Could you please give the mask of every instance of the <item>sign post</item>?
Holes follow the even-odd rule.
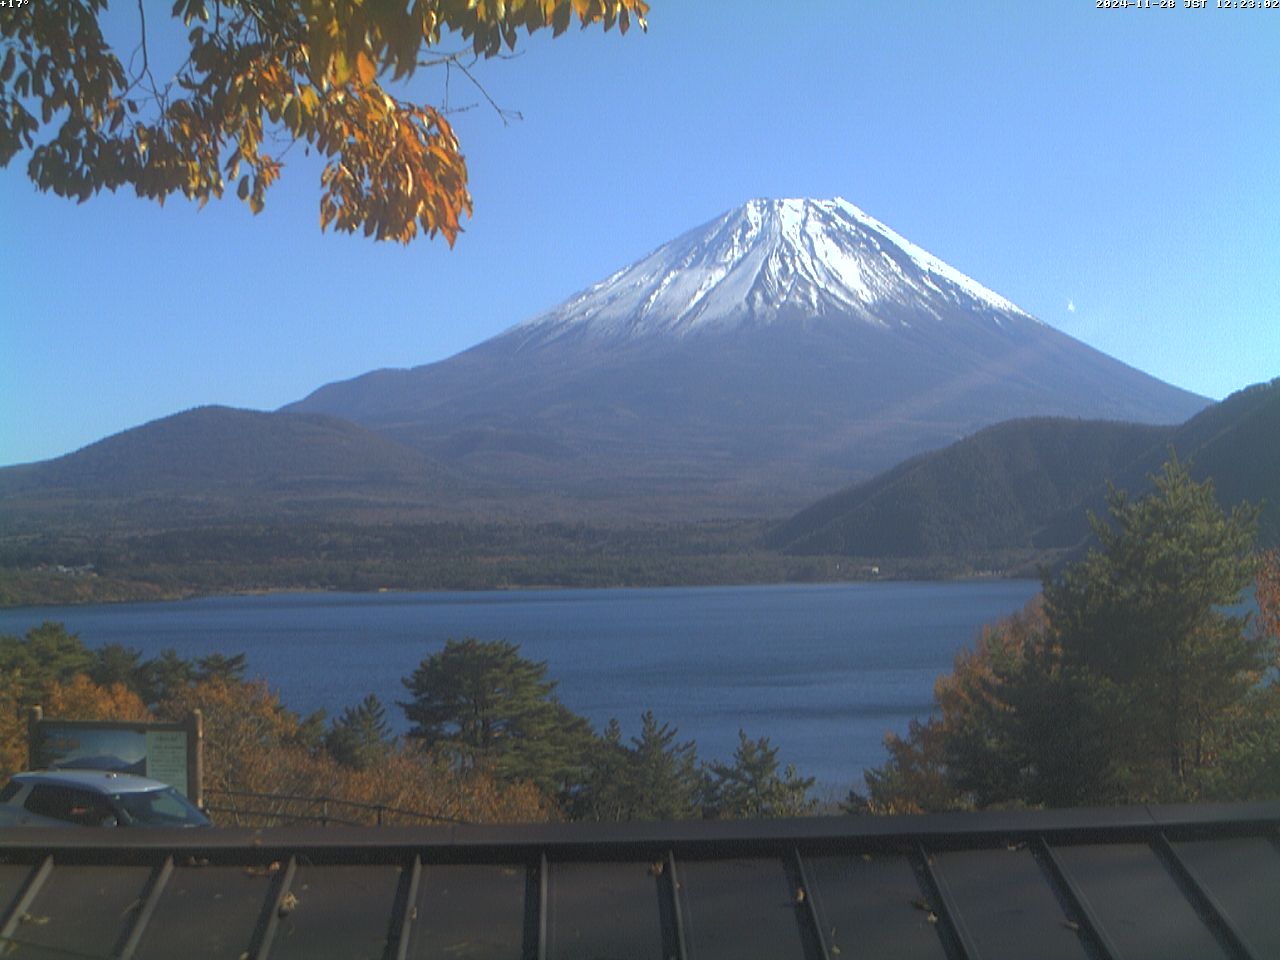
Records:
[[[28,719],[30,765],[34,769],[96,769],[141,775],[170,784],[198,806],[203,806],[203,725],[201,711],[195,710],[180,722],[151,722],[44,719],[41,706],[32,707]]]

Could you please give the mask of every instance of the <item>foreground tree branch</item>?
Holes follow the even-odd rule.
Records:
[[[646,0],[404,0],[366,4],[351,0],[177,0],[171,11],[188,27],[189,55],[170,83],[160,86],[153,76],[145,22],[139,5],[141,67],[132,75],[103,37],[100,21],[106,0],[44,0],[6,11],[0,22],[0,167],[29,150],[28,175],[39,189],[83,201],[101,190],[132,186],[139,197],[162,201],[178,192],[202,205],[234,183],[236,195],[258,213],[284,165],[262,146],[270,134],[314,148],[324,157],[320,226],[406,243],[422,232],[454,242],[472,208],[465,161],[451,126],[437,107],[396,99],[383,85],[408,79],[418,67],[422,50],[437,46],[445,34],[461,37],[477,57],[492,57],[515,48],[519,30],[564,32],[575,18],[583,28],[598,24],[626,32],[633,22],[645,28]]]

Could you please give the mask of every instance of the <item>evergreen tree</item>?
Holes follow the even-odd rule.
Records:
[[[603,736],[592,745],[582,786],[570,797],[569,810],[573,818],[599,821],[672,820],[696,816],[700,811],[701,780],[694,742],[677,742],[677,729],[665,723],[659,724],[651,711],[642,716],[641,736],[631,738],[630,747],[623,743],[621,729],[616,719],[610,721]]]
[[[394,745],[394,736],[386,716],[385,709],[375,694],[369,694],[356,706],[346,708],[340,717],[335,718],[323,739],[323,744],[331,756],[341,764],[359,770],[369,769],[387,757]]]
[[[628,784],[632,797],[632,807],[628,819],[680,819],[696,815],[698,808],[699,779],[695,743],[691,741],[677,742],[677,728],[665,723],[659,724],[650,710],[642,714],[642,728],[640,736],[632,739]]]
[[[1154,480],[1155,492],[1136,501],[1113,489],[1109,497],[1110,523],[1091,516],[1099,547],[1044,586],[1043,611],[1035,606],[984,631],[975,649],[958,654],[954,671],[935,685],[938,715],[927,724],[913,724],[909,738],[890,740],[891,761],[867,776],[871,794],[862,806],[873,811],[958,808],[1028,803],[1060,806],[1126,802],[1256,798],[1280,794],[1280,687],[1262,680],[1275,661],[1276,639],[1267,628],[1271,586],[1265,562],[1259,572],[1260,628],[1251,631],[1239,605],[1256,565],[1251,550],[1256,510],[1244,505],[1225,515],[1215,500],[1212,482],[1194,483],[1175,457]]]
[[[94,650],[94,662],[89,671],[89,675],[94,682],[100,685],[108,686],[114,683],[121,683],[138,693],[138,673],[142,656],[140,651],[118,644],[109,644]]]
[[[62,623],[46,621],[39,626],[31,629],[21,638],[10,636],[0,636],[0,683],[20,691],[23,705],[40,703],[53,683],[68,684],[79,674],[88,672],[94,663],[94,655],[80,641],[78,634],[69,633]]]
[[[408,735],[449,753],[460,768],[486,767],[507,780],[530,779],[550,794],[562,793],[582,779],[582,767],[593,735],[587,722],[567,709],[552,696],[556,683],[545,679],[546,663],[521,659],[518,646],[505,641],[482,642],[470,637],[462,641],[449,640],[442,651],[423,660],[413,674],[402,681],[414,699],[400,703],[413,725]]]
[[[1195,795],[1197,773],[1214,761],[1222,719],[1258,683],[1267,664],[1264,645],[1247,631],[1247,617],[1231,612],[1253,577],[1252,547],[1257,510],[1242,504],[1226,516],[1215,499],[1212,481],[1196,484],[1175,457],[1154,480],[1155,492],[1136,501],[1113,489],[1109,498],[1111,523],[1091,518],[1100,547],[1045,587],[1046,611],[1062,663],[1062,676],[1073,688],[1062,704],[1070,713],[1061,720],[1083,723],[1080,735],[1093,731],[1106,739],[1105,763],[1079,774],[1080,796],[1060,799],[1090,801],[1114,793],[1117,799],[1176,799]]]
[[[173,648],[163,649],[159,656],[146,661],[137,669],[137,689],[146,704],[154,706],[175,696],[195,682],[196,669],[191,662],[179,657]]]
[[[715,761],[708,764],[706,787],[708,812],[716,816],[730,818],[788,817],[812,814],[816,808],[816,802],[807,796],[816,780],[798,776],[793,765],[789,765],[779,775],[778,749],[770,744],[768,737],[752,740],[739,729],[739,743],[730,765]]]
[[[196,659],[195,663],[194,682],[209,682],[238,683],[243,681],[246,668],[246,655],[242,653],[228,657],[219,653],[213,653]]]
[[[1280,550],[1273,549],[1259,555],[1254,592],[1259,614],[1255,623],[1256,638],[1270,667],[1266,682],[1253,689],[1241,705],[1229,713],[1229,731],[1218,768],[1210,772],[1210,793],[1218,800],[1280,800],[1280,669],[1280,593]]]
[[[630,751],[623,742],[621,727],[616,718],[611,718],[602,736],[596,739],[589,748],[582,782],[568,799],[567,809],[571,819],[614,822],[635,819],[632,815],[634,795],[629,783]]]

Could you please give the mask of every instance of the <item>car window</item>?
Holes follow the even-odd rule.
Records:
[[[11,780],[2,788],[0,788],[0,803],[6,803],[13,799],[22,789],[22,784],[16,780]]]
[[[115,803],[125,811],[129,824],[143,826],[175,826],[204,825],[208,822],[204,815],[180,794],[176,789],[170,787],[165,789],[134,793],[123,793],[114,796]]]
[[[87,791],[65,787],[39,784],[34,786],[24,806],[31,813],[85,826],[98,826],[108,819],[114,817],[115,813],[104,797]]]

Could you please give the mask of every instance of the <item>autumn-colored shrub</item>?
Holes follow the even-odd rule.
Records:
[[[53,681],[42,705],[44,717],[51,718],[86,720],[151,721],[155,719],[138,695],[119,682],[103,685],[97,684],[86,675],[80,674],[65,683]]]
[[[27,767],[28,759],[27,736],[27,724],[20,704],[17,690],[7,682],[8,678],[0,672],[0,781]]]
[[[264,681],[247,682],[217,679],[176,688],[159,705],[156,712],[161,719],[178,722],[197,709],[202,712],[204,736],[204,781],[206,789],[296,792],[304,783],[296,771],[300,765],[285,766],[281,759],[304,745],[303,729],[296,715],[286,710]]]
[[[394,811],[411,811],[448,821],[459,821],[472,823],[545,821],[556,817],[556,806],[530,781],[505,782],[500,780],[487,771],[475,769],[461,772],[443,756],[409,745],[401,745],[391,752],[378,765],[359,770],[334,765],[341,796],[347,799],[392,808],[391,812],[383,814],[383,823],[411,824],[424,822],[421,818],[402,814]],[[366,819],[374,814],[366,810]]]
[[[477,822],[545,821],[555,814],[555,806],[530,782],[503,782],[481,769],[460,772],[441,756],[407,744],[388,750],[378,763],[361,770],[338,762],[319,746],[319,718],[302,720],[285,708],[264,682],[210,680],[178,689],[159,706],[160,717],[177,721],[197,708],[202,712],[204,733],[204,785],[217,822],[227,825],[272,825],[327,816],[333,822],[420,824],[438,820]]]

